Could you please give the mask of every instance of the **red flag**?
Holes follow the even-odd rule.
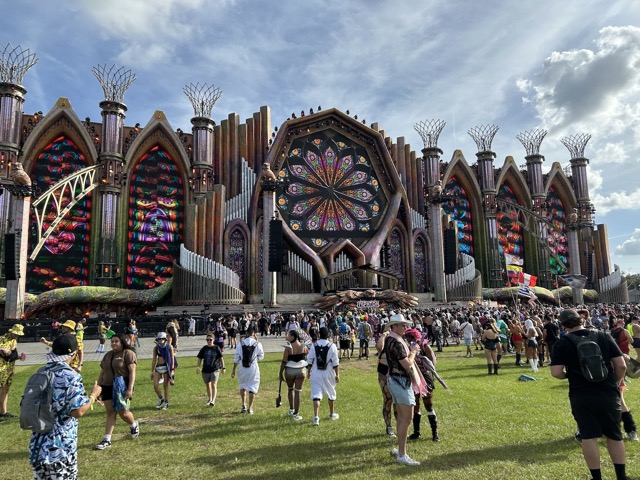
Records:
[[[518,279],[518,283],[529,287],[533,287],[536,285],[537,277],[526,273],[520,272],[519,271]]]

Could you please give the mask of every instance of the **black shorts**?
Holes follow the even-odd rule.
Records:
[[[632,343],[633,348],[639,349],[640,347],[640,338],[635,338],[634,336]]]
[[[360,339],[360,347],[363,348],[368,348],[369,341],[367,340],[369,339]]]
[[[620,427],[621,419],[621,405],[620,394],[612,390],[607,391],[590,391],[588,396],[579,396],[575,398],[570,398],[572,413],[576,422],[581,435],[583,439],[587,439],[598,438],[604,436],[615,441],[619,441],[623,439]]]
[[[341,340],[339,341],[340,345],[340,349],[345,350],[350,349],[351,347],[351,341],[349,340]]]
[[[534,339],[531,339],[527,340],[527,347],[530,348],[537,348],[538,344],[536,340]]]

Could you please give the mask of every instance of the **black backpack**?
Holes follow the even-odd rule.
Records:
[[[242,367],[249,368],[253,362],[253,354],[255,350],[257,344],[249,345],[242,343]]]
[[[314,346],[316,358],[316,366],[318,370],[326,370],[327,366],[327,361],[328,355],[329,349],[330,351],[331,344],[327,344],[326,346],[322,346],[316,345]]]
[[[600,347],[597,342],[598,336],[598,332],[589,332],[588,336],[580,336],[572,334],[566,335],[577,348],[581,373],[586,380],[593,383],[599,383],[607,379],[609,371],[604,361]]]
[[[20,405],[20,427],[25,430],[30,430],[36,433],[47,433],[52,429],[55,422],[55,414],[52,409],[53,403],[53,394],[55,373],[64,369],[73,370],[66,363],[57,363],[51,367],[46,366],[41,368],[28,379]]]

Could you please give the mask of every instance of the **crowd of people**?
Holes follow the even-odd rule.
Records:
[[[488,375],[498,375],[505,355],[513,355],[515,367],[529,367],[532,373],[544,366],[550,366],[553,377],[569,379],[571,405],[586,462],[594,479],[601,478],[597,438],[604,435],[618,478],[625,478],[623,429],[629,439],[638,440],[636,424],[624,400],[626,364],[640,357],[640,309],[630,305],[607,305],[571,310],[541,305],[517,308],[506,306],[445,307],[416,311],[363,311],[256,314],[211,318],[207,325],[206,344],[198,351],[196,372],[201,375],[205,386],[208,406],[215,407],[218,376],[226,371],[224,349],[233,349],[232,379],[237,376],[242,413],[253,414],[261,379],[259,363],[265,356],[259,337],[284,334],[286,338],[278,380],[286,385],[290,418],[301,422],[300,408],[304,383],[308,381],[313,410],[312,426],[320,426],[320,403],[327,397],[330,420],[340,419],[335,407],[341,360],[355,358],[354,351],[358,344],[358,359],[368,359],[370,342],[376,347],[378,381],[382,395],[382,419],[387,437],[397,438],[398,446],[391,452],[399,463],[411,466],[420,465],[407,452],[408,441],[421,439],[421,403],[426,413],[433,441],[440,441],[433,394],[436,382],[446,385],[436,371],[437,354],[449,345],[464,345],[468,359],[481,350],[485,355]],[[104,405],[106,413],[105,435],[95,448],[102,450],[111,447],[112,434],[118,418],[126,422],[132,438],[137,438],[141,430],[129,406],[136,382],[137,357],[135,350],[137,331],[134,321],[123,333],[115,333],[105,324],[99,326],[99,338],[110,342],[110,348],[101,360],[99,376],[89,396],[82,385],[84,319],[78,323],[68,320],[58,325],[57,335],[53,340],[41,339],[49,348],[47,368],[62,362],[69,367],[55,372],[54,407],[57,425],[49,433],[33,433],[30,445],[30,458],[35,478],[48,478],[52,471],[77,472],[77,440],[68,441],[67,435],[75,436],[77,421],[96,400]],[[178,365],[176,355],[179,326],[170,321],[166,331],[156,334],[151,365],[151,376],[158,401],[156,408],[168,410],[170,388]],[[580,375],[580,359],[569,340],[600,331],[595,338],[608,369],[608,381],[601,384],[587,383]],[[17,341],[23,333],[22,325],[16,324],[0,340],[0,421],[13,415],[7,412],[7,398],[17,355]]]

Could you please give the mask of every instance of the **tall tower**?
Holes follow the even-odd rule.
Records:
[[[525,159],[526,159],[528,183],[529,188],[533,201],[533,211],[537,216],[546,217],[546,194],[544,187],[542,172],[542,164],[544,157],[539,153],[541,144],[547,133],[547,130],[535,129],[534,130],[522,132],[515,136],[521,142],[525,149],[526,153]],[[549,288],[552,283],[550,268],[550,257],[549,253],[547,225],[543,222],[537,222],[537,232],[542,240],[538,245],[538,271],[539,285]]]
[[[437,145],[439,137],[446,123],[440,120],[428,120],[417,123],[414,127],[421,137],[424,145],[422,158],[424,166],[424,181],[425,210],[428,220],[428,229],[432,250],[430,260],[432,285],[434,286],[435,301],[447,302],[444,266],[444,245],[441,202],[437,201],[442,189],[440,166],[440,157],[443,152]]]
[[[22,173],[23,183],[26,188],[16,188],[12,175],[18,168],[23,107],[27,91],[22,85],[23,79],[28,70],[37,63],[37,56],[26,49],[8,44],[0,51],[0,183],[4,187],[0,199],[0,252],[3,264],[2,276],[6,281],[5,319],[17,320],[21,318],[24,311],[24,296],[26,281],[25,275],[28,244],[28,232],[30,197],[32,192],[30,180]],[[12,263],[12,275],[7,275],[8,269],[4,264],[6,243],[4,234],[9,234],[14,245],[14,251],[9,253],[8,257]]]
[[[502,266],[499,250],[499,245],[497,227],[497,212],[495,179],[494,174],[494,160],[496,155],[491,149],[491,143],[499,128],[495,124],[471,128],[468,132],[476,144],[478,151],[476,155],[478,162],[478,176],[481,189],[486,228],[488,236],[489,287],[499,287],[503,285]]]
[[[591,137],[591,134],[579,134],[562,138],[561,141],[571,154],[570,165],[571,163],[573,188],[578,202],[575,214],[570,216],[569,233],[570,267],[572,274],[581,274],[584,266],[584,273],[587,277],[586,288],[593,288],[594,276],[594,255],[593,232],[594,223],[592,217],[595,211],[589,197],[586,167],[590,162],[584,155],[584,150]],[[574,289],[574,303],[579,304],[583,302],[582,289]],[[584,261],[581,261],[580,252],[584,252]]]
[[[93,73],[98,80],[103,90],[105,98],[99,105],[102,110],[102,138],[98,160],[102,167],[99,193],[100,197],[100,228],[99,249],[96,270],[96,284],[104,286],[116,286],[119,278],[118,234],[117,221],[117,210],[122,189],[126,182],[125,174],[123,170],[124,158],[123,152],[124,142],[124,121],[127,108],[123,102],[124,94],[136,77],[130,70],[126,70],[122,67],[118,68],[114,65],[109,67],[105,64],[92,68]]]

